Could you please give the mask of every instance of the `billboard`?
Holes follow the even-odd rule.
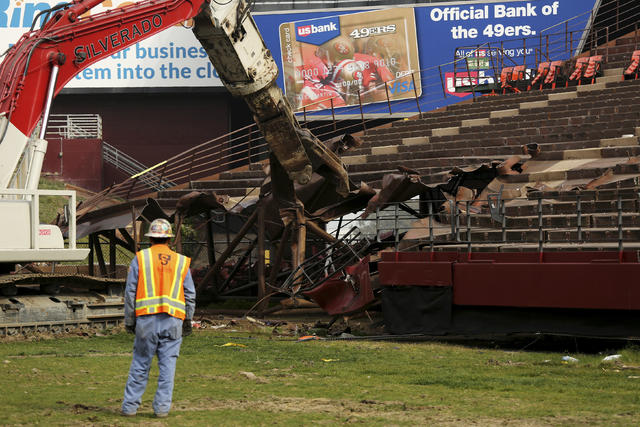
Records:
[[[310,65],[310,61],[326,59],[328,48],[323,51],[324,37],[347,38],[353,43],[353,52],[374,56],[378,60],[369,61],[369,70],[381,66],[372,73],[362,72],[363,66],[350,65],[343,71],[357,75],[349,81],[383,81],[388,78],[383,66],[400,79],[386,85],[392,105],[401,103],[403,98],[419,96],[426,109],[437,108],[458,100],[466,94],[443,98],[443,91],[448,92],[448,82],[491,79],[493,71],[485,69],[492,52],[477,53],[477,46],[488,44],[499,45],[502,40],[547,37],[554,41],[553,33],[565,27],[560,24],[570,20],[573,29],[585,28],[589,23],[589,13],[598,6],[600,0],[547,0],[473,1],[399,7],[359,9],[336,9],[324,11],[290,11],[275,13],[253,14],[257,25],[281,72],[277,83],[297,107],[310,103],[305,98],[305,76],[320,75],[322,67]],[[179,24],[93,65],[76,76],[66,87],[75,89],[116,88],[208,87],[223,86],[199,43],[193,35],[188,23]],[[57,5],[57,0],[0,0],[0,50],[4,51],[28,29],[38,12]],[[361,95],[365,114],[374,114],[381,109],[382,90]],[[442,77],[437,71],[439,65],[450,63],[456,56],[469,58],[469,71],[443,70]],[[533,63],[534,48],[507,48],[509,56],[515,61]],[[385,40],[391,45],[397,42],[396,53],[385,56],[380,50],[367,49],[367,44]],[[93,14],[131,3],[125,0],[106,0],[89,12]],[[355,83],[342,85],[345,110],[357,100],[354,94]],[[417,112],[416,106],[405,101],[405,113]],[[416,71],[414,87],[408,76],[401,76],[410,70]],[[314,27],[323,25],[326,31],[314,31]],[[334,45],[333,53],[342,48]],[[452,74],[445,78],[445,71]]]
[[[280,46],[285,94],[296,111],[304,107],[307,111],[386,101],[388,96],[393,101],[421,94],[417,40],[413,8],[395,8],[388,10],[382,10],[285,23],[280,26]],[[385,82],[393,82],[386,89]]]

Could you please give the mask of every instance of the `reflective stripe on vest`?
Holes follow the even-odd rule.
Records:
[[[136,297],[136,316],[160,313],[165,313],[181,319],[185,318],[185,304],[183,283],[186,277],[190,262],[189,258],[172,251],[165,245],[155,245],[150,248],[137,252],[137,257],[139,268],[138,286]]]

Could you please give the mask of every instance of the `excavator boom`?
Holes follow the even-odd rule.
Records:
[[[278,72],[277,67],[263,41],[244,0],[227,2],[223,5],[205,0],[144,0],[133,4],[94,15],[82,15],[101,2],[98,0],[83,0],[51,12],[51,16],[40,29],[28,32],[10,49],[0,67],[0,162],[0,189],[7,187],[28,138],[47,110],[52,98],[78,73],[96,62],[181,22],[195,18],[194,33],[204,47],[226,86],[234,95],[244,97],[263,131],[268,142],[281,141],[273,146],[274,152],[291,177],[300,182],[307,182],[311,173],[310,163],[295,132],[298,125],[292,112],[275,83]],[[276,132],[276,137],[268,136]],[[289,132],[282,133],[283,128]]]

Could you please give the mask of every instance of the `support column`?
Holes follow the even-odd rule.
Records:
[[[214,265],[216,261],[215,250],[215,242],[214,229],[212,223],[211,211],[207,210],[206,214],[207,228],[206,226],[207,240],[207,251],[208,255],[209,265]]]
[[[258,254],[257,265],[258,287],[258,300],[260,302],[257,308],[257,312],[262,312],[268,305],[268,298],[265,298],[267,292],[265,278],[265,226],[265,205],[260,202],[258,209]]]

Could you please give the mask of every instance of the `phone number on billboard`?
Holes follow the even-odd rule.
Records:
[[[392,33],[396,32],[396,24],[389,24],[391,25],[372,27],[356,28],[349,34],[351,38],[357,39],[372,36],[385,34]]]

